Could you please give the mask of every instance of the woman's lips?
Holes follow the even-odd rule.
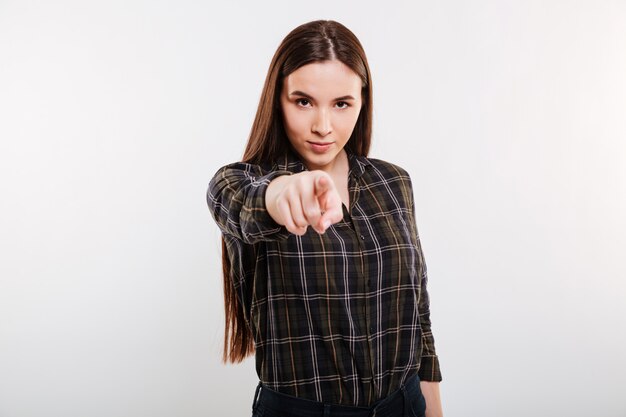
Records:
[[[327,143],[319,142],[313,142],[309,141],[306,143],[308,143],[313,151],[313,152],[318,153],[324,153],[330,149],[334,142],[325,142]]]

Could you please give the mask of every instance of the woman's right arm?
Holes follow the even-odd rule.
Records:
[[[330,224],[340,221],[343,216],[341,199],[330,176],[322,171],[306,171],[293,175],[287,171],[276,171],[264,174],[258,166],[244,163],[234,163],[221,168],[211,180],[207,193],[207,201],[212,214],[222,232],[236,237],[247,243],[253,243],[264,240],[279,240],[287,237],[289,232],[300,235],[304,234],[308,226],[312,226],[318,233],[323,233]]]
[[[211,213],[218,226],[223,233],[230,235],[250,244],[265,240],[277,240],[286,239],[289,233],[285,227],[275,222],[266,209],[265,200],[265,195],[270,182],[278,177],[292,175],[287,171],[281,171],[263,172],[259,166],[245,163],[233,163],[219,169],[210,181],[207,193],[207,203]]]

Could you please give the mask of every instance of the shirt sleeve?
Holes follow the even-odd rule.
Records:
[[[430,310],[430,302],[427,287],[428,278],[426,265],[416,224],[413,190],[409,180],[409,188],[408,192],[410,200],[410,217],[412,233],[418,252],[418,261],[420,264],[418,269],[420,275],[420,279],[418,309],[420,324],[422,331],[422,353],[420,363],[420,367],[418,373],[420,380],[427,381],[440,382],[442,379],[438,357],[436,353],[434,336],[431,329]]]
[[[207,202],[211,213],[222,233],[227,234],[239,239],[248,244],[252,244],[262,241],[279,240],[286,239],[289,235],[287,229],[275,222],[268,212],[265,205],[265,193],[270,182],[275,178],[282,175],[291,175],[290,171],[277,171],[263,172],[260,166],[244,163],[235,163],[220,168],[211,180],[207,192]]]

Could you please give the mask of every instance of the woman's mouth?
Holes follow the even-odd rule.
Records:
[[[330,149],[334,142],[317,142],[307,141],[313,152],[318,153],[324,153]]]

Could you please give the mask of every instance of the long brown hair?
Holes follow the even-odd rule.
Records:
[[[372,87],[370,70],[363,47],[357,38],[348,28],[337,22],[330,20],[317,20],[302,25],[294,29],[284,38],[274,55],[267,74],[259,103],[242,161],[253,164],[264,164],[271,163],[284,154],[288,147],[288,140],[285,134],[280,106],[280,95],[284,78],[306,64],[330,60],[338,60],[354,71],[362,79],[362,107],[354,129],[345,147],[351,153],[366,157],[370,149],[372,125]],[[223,357],[224,362],[239,363],[254,352],[254,342],[252,333],[234,287],[231,275],[231,263],[225,242],[222,237],[222,258],[224,281],[225,319],[225,331]]]

